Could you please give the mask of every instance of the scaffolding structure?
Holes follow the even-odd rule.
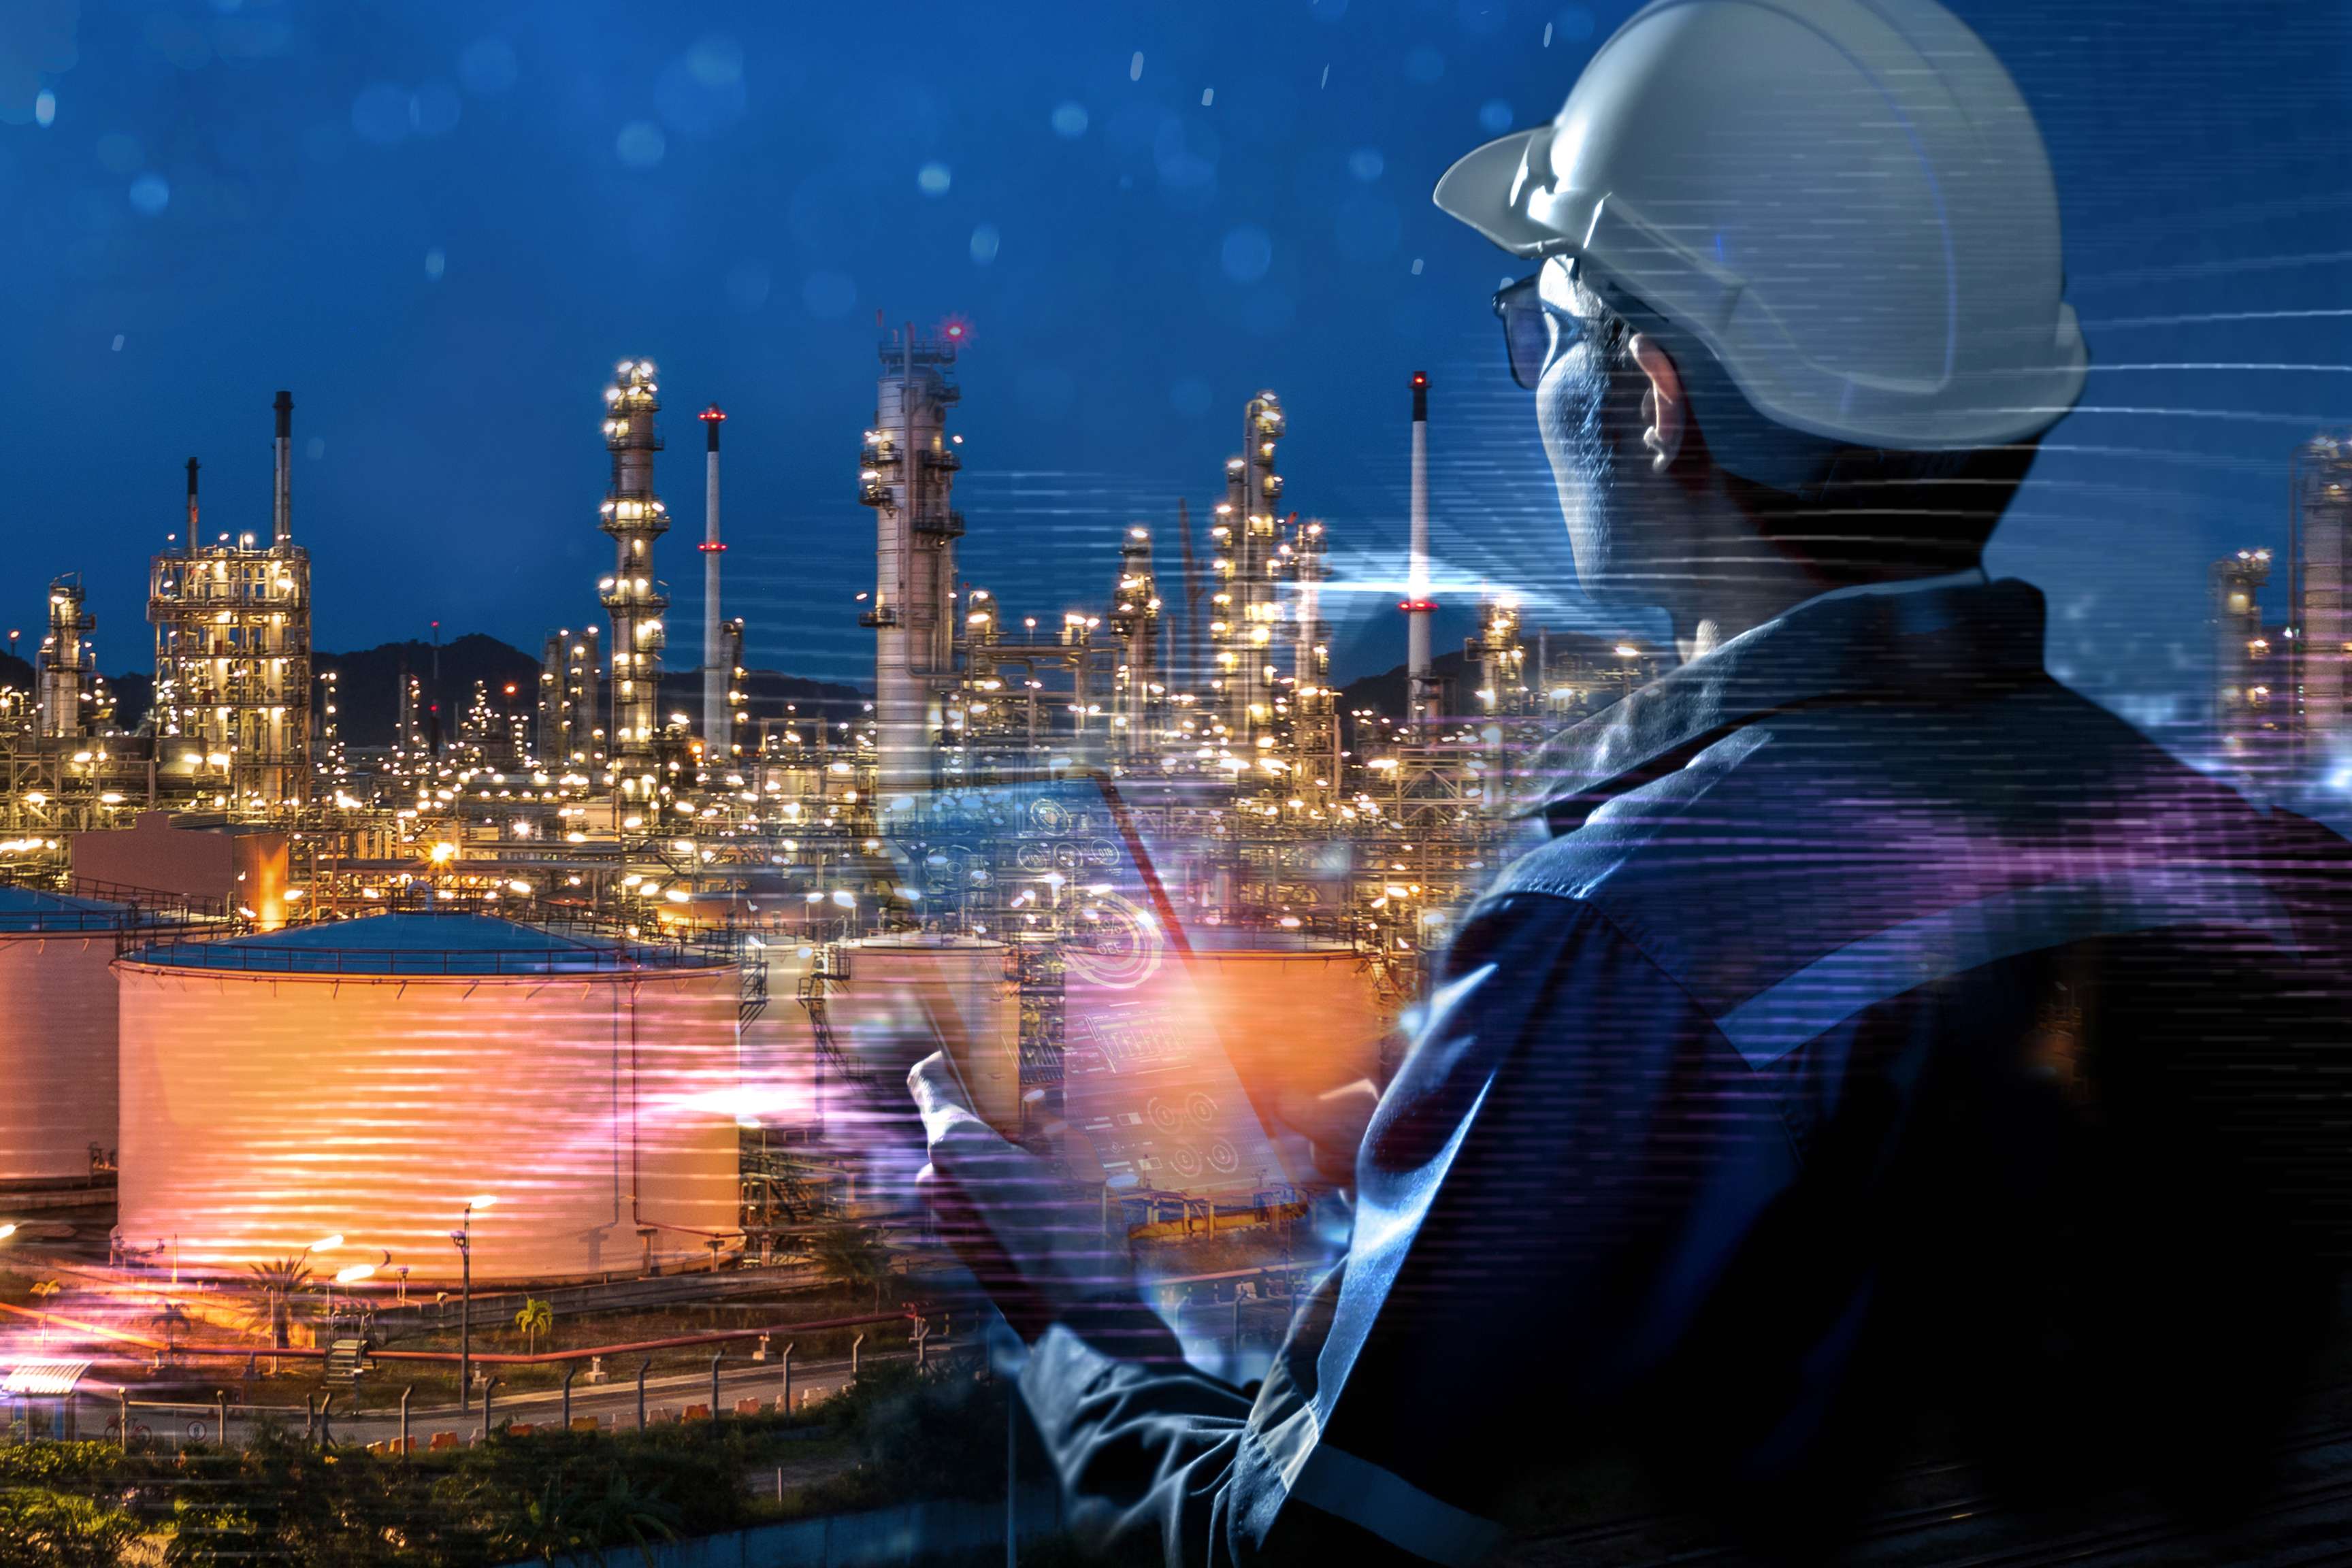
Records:
[[[92,710],[95,698],[85,634],[95,628],[95,618],[88,610],[79,573],[54,579],[49,587],[47,630],[41,646],[37,679],[39,734],[49,741],[78,741],[96,732],[101,717]]]
[[[604,395],[606,416],[603,427],[613,467],[600,527],[615,541],[615,572],[600,584],[600,596],[612,626],[610,687],[611,721],[607,732],[607,783],[617,801],[649,801],[657,790],[658,683],[666,638],[663,615],[669,602],[666,584],[655,575],[653,545],[670,526],[667,510],[653,488],[654,456],[663,447],[654,421],[659,407],[656,366],[649,360],[623,360]]]
[[[875,711],[877,790],[887,798],[926,787],[935,780],[934,752],[944,730],[944,695],[955,681],[955,542],[964,531],[963,518],[951,505],[953,477],[961,465],[945,429],[946,410],[961,396],[953,380],[956,331],[923,339],[909,323],[880,342],[876,413],[861,447],[860,500],[877,512],[877,579],[871,605],[859,622],[877,632]]]
[[[162,770],[231,813],[266,815],[307,805],[312,797],[310,559],[291,539],[288,468],[291,399],[278,394],[277,511],[270,544],[257,545],[252,533],[219,533],[212,542],[201,542],[197,458],[187,460],[186,536],[152,558],[148,616],[155,633],[154,731]]]
[[[1277,443],[1287,428],[1278,399],[1273,391],[1261,391],[1245,405],[1243,452],[1226,464],[1227,498],[1218,505],[1211,531],[1214,588],[1211,597],[1212,686],[1217,716],[1213,725],[1223,749],[1249,764],[1275,729],[1275,630],[1280,619],[1277,505],[1284,483],[1276,468]]]
[[[2330,771],[2343,764],[2352,748],[2352,682],[2347,682],[2347,668],[2352,668],[2352,600],[2347,600],[2347,576],[2352,576],[2352,435],[2318,435],[2297,451],[2291,470],[2292,502],[2289,571],[2290,617],[2285,636],[2293,644],[2295,764],[2298,772]]]

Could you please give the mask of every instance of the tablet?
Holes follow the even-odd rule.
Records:
[[[1122,1200],[1206,1201],[1225,1205],[1288,1200],[1292,1180],[1220,1039],[1202,974],[1134,814],[1114,782],[1097,773],[961,790],[937,802],[941,813],[992,825],[989,876],[1006,879],[992,901],[1014,925],[1002,935],[1017,941],[1026,914],[1053,915],[1071,932],[1060,942],[1063,1114],[1086,1141],[1112,1195]]]

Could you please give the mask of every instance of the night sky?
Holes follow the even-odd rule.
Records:
[[[1330,522],[1344,575],[1343,675],[1402,659],[1391,578],[1403,531],[1407,374],[1433,376],[1435,510],[1449,582],[1508,582],[1555,627],[1584,624],[1527,403],[1504,374],[1486,297],[1516,265],[1428,205],[1435,175],[1476,142],[1550,117],[1582,61],[1632,6],[1450,0],[1202,0],[1154,4],[634,5],[444,0],[0,0],[0,339],[10,376],[0,621],[33,627],[52,574],[86,574],[103,668],[145,667],[144,563],[178,522],[183,461],[204,458],[206,531],[268,530],[272,394],[296,394],[296,534],[313,551],[320,647],[481,630],[520,645],[589,618],[611,546],[593,526],[606,476],[599,394],[618,358],[650,355],[663,367],[674,666],[698,657],[701,480],[695,409],[727,406],[730,610],[747,616],[754,664],[862,682],[871,657],[851,595],[871,585],[872,514],[856,502],[856,440],[872,415],[877,310],[930,328],[954,313],[972,323],[961,370],[966,574],[1041,617],[1105,598],[1127,522],[1160,524],[1172,592],[1174,503],[1213,504],[1250,393],[1275,387],[1290,413],[1286,503]],[[2146,724],[2180,721],[2200,700],[2206,562],[2241,545],[2284,545],[2287,457],[2316,427],[2352,419],[2352,182],[2343,127],[2351,27],[2339,5],[1962,0],[1957,8],[2004,56],[2052,145],[2066,225],[2071,289],[2095,357],[2084,408],[2057,429],[1995,557],[2051,593],[2053,668]]]

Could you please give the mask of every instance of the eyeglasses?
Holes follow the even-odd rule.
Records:
[[[1596,323],[1541,299],[1539,272],[1507,286],[1493,296],[1493,310],[1503,324],[1510,369],[1515,382],[1525,390],[1537,390],[1545,368],[1555,357],[1592,335]]]

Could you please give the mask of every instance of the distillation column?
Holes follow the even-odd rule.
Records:
[[[1147,760],[1157,748],[1160,704],[1158,649],[1161,605],[1153,572],[1151,537],[1148,527],[1130,525],[1121,543],[1119,575],[1108,620],[1118,648],[1114,690],[1113,753],[1130,763]]]
[[[2347,599],[2347,578],[2352,573],[2352,437],[2315,437],[2298,452],[2294,462],[2291,600],[2297,686],[2297,762],[2307,778],[2340,767],[2352,742],[2352,713],[2347,713],[2347,665],[2352,663],[2352,599]]]
[[[271,543],[257,548],[252,532],[205,543],[199,537],[196,459],[188,462],[187,538],[152,559],[149,618],[156,632],[154,731],[161,764],[215,793],[216,804],[243,812],[308,803],[311,794],[310,574],[308,555],[290,537],[290,394],[277,396],[275,512]]]
[[[607,748],[616,797],[647,799],[656,792],[655,748],[662,651],[667,638],[662,616],[668,603],[665,585],[653,575],[653,544],[669,526],[666,510],[652,488],[654,456],[663,446],[654,421],[659,407],[655,366],[649,360],[623,361],[604,396],[608,409],[603,430],[612,457],[612,475],[601,526],[616,542],[616,573],[601,583],[601,602],[611,616],[611,722]]]
[[[78,740],[89,735],[87,683],[89,672],[82,635],[94,628],[94,617],[85,607],[85,595],[79,574],[56,578],[50,585],[47,631],[41,647],[38,678],[39,734],[48,740]]]
[[[887,798],[928,787],[932,778],[935,742],[943,726],[943,689],[953,680],[955,629],[952,597],[955,575],[954,540],[962,533],[962,518],[950,508],[952,476],[960,464],[945,437],[945,411],[960,395],[951,379],[956,349],[951,339],[918,340],[911,323],[881,344],[875,426],[867,431],[862,452],[861,500],[877,508],[877,583],[872,607],[859,621],[877,632],[875,706],[878,790]]]
[[[728,699],[732,662],[725,658],[720,601],[721,557],[726,548],[720,534],[719,437],[726,414],[714,403],[698,416],[707,431],[706,481],[706,537],[699,548],[704,554],[704,618],[702,646],[702,726],[706,763],[716,766],[730,756],[732,744],[731,720]]]
[[[1271,734],[1275,670],[1272,661],[1274,628],[1281,612],[1277,598],[1277,508],[1284,482],[1275,469],[1276,444],[1286,432],[1285,418],[1275,392],[1263,390],[1245,405],[1244,453],[1227,463],[1228,495],[1212,531],[1218,584],[1210,629],[1216,645],[1214,671],[1226,743],[1245,759],[1255,759],[1259,737]]]
[[[1294,525],[1287,547],[1289,563],[1297,587],[1294,620],[1292,719],[1294,787],[1303,793],[1336,790],[1341,782],[1336,689],[1330,684],[1329,631],[1320,614],[1320,585],[1328,577],[1328,541],[1324,523],[1313,519]]]
[[[2273,647],[2263,626],[2259,593],[2269,580],[2273,556],[2268,549],[2247,549],[2210,564],[2210,578],[2213,604],[2214,655],[2213,724],[2216,740],[2225,759],[2242,768],[2272,759],[2253,753],[2261,732],[2273,725]]]

